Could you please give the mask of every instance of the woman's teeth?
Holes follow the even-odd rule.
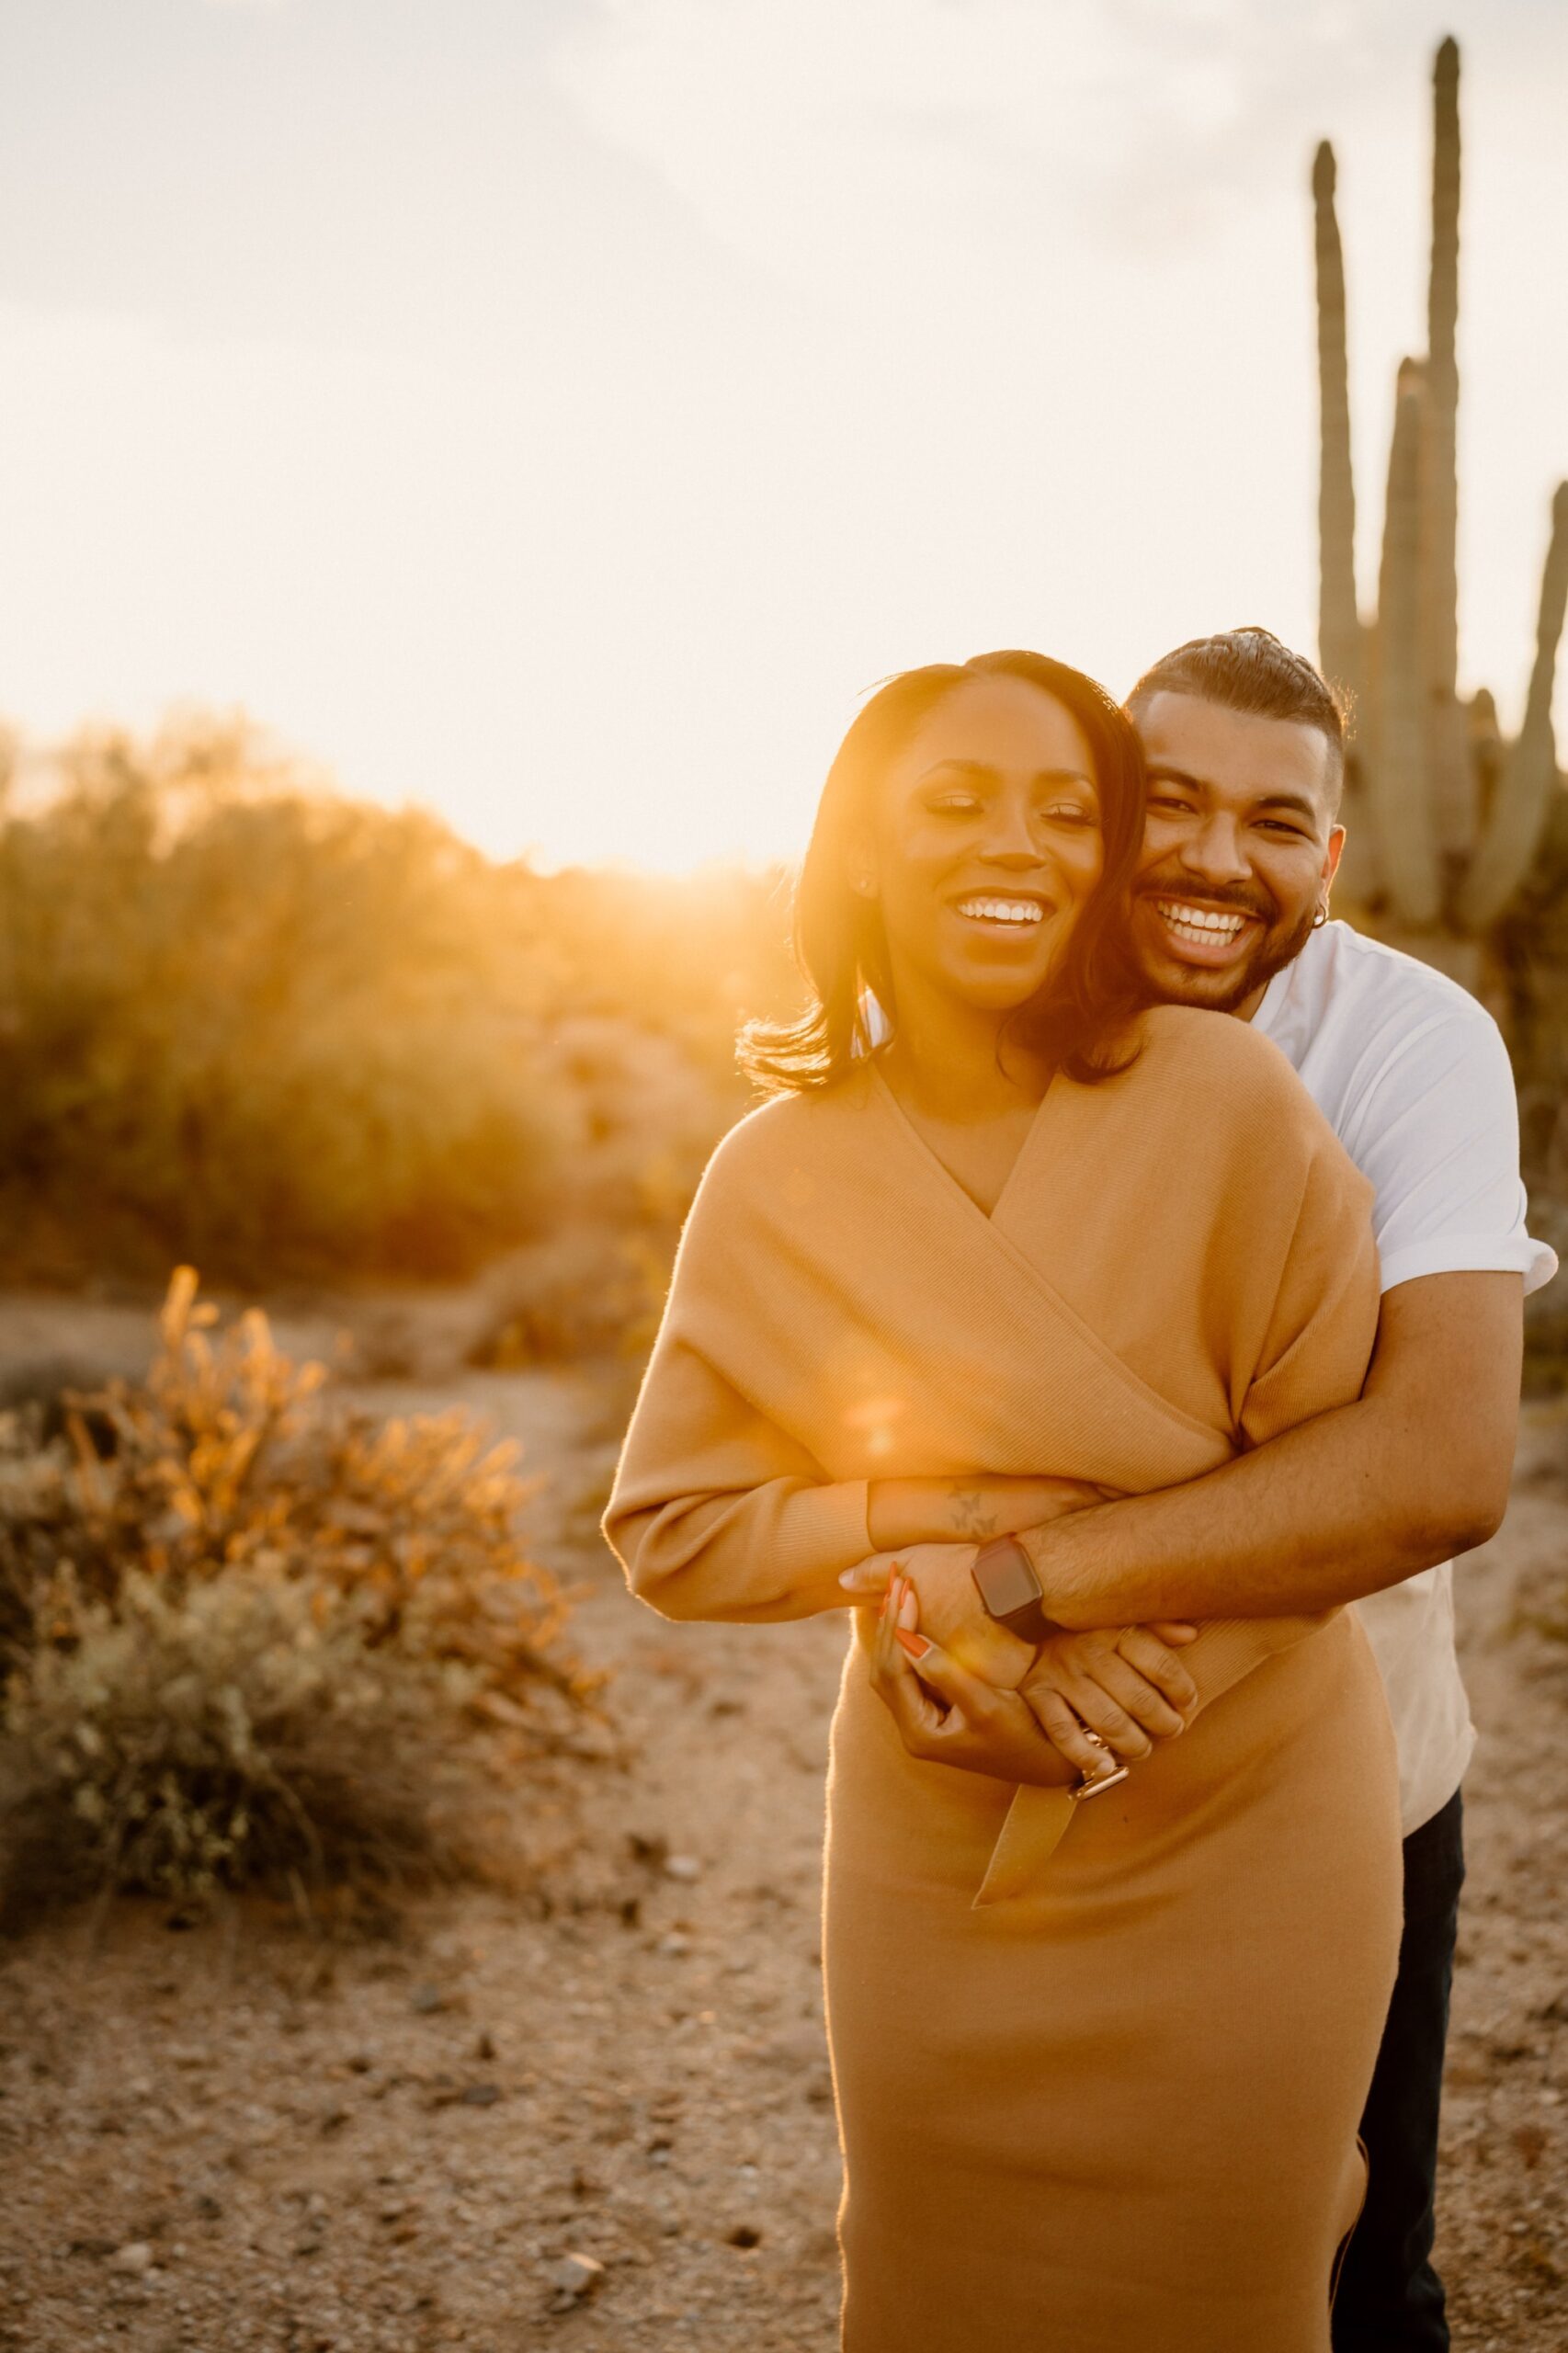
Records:
[[[969,918],[1026,926],[1037,924],[1042,919],[1044,909],[1037,901],[987,897],[974,897],[958,903],[958,912]]]
[[[1250,917],[1244,912],[1221,912],[1202,909],[1181,903],[1156,902],[1157,911],[1167,925],[1179,935],[1205,944],[1234,941]]]

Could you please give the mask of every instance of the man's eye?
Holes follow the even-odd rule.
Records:
[[[1303,839],[1308,838],[1302,828],[1286,821],[1271,820],[1260,821],[1263,829],[1279,833],[1292,839]]]
[[[1176,796],[1156,795],[1149,797],[1147,803],[1148,808],[1187,814],[1192,806],[1191,802]]]

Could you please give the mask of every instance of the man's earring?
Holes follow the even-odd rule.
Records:
[[[1320,899],[1312,919],[1312,926],[1314,930],[1323,926],[1329,919],[1329,906],[1326,898]]]

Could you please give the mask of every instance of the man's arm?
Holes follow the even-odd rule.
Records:
[[[1503,1519],[1515,1447],[1522,1352],[1522,1281],[1518,1274],[1489,1271],[1427,1275],[1402,1283],[1383,1296],[1373,1362],[1360,1400],[1304,1423],[1197,1481],[1141,1496],[1089,1506],[1022,1534],[1043,1585],[1046,1612],[1060,1624],[1077,1630],[1155,1620],[1306,1614],[1367,1596],[1486,1540]]]

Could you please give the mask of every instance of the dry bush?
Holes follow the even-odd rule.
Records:
[[[731,874],[677,883],[579,872],[551,876],[487,860],[427,814],[347,802],[243,723],[197,718],[171,725],[150,742],[89,733],[30,765],[31,791],[0,782],[0,1217],[13,1264],[72,1273],[109,1263],[159,1274],[176,1256],[243,1287],[357,1272],[455,1278],[554,1225],[608,1160],[635,1105],[648,1153],[702,1099],[710,1142],[742,1106],[732,1051],[740,1016],[777,1009],[790,987],[775,881]]]
[[[323,1401],[321,1368],[290,1363],[254,1311],[219,1338],[185,1268],[173,1281],[162,1318],[163,1348],[143,1385],[116,1384],[73,1415],[68,1437],[43,1447],[23,1415],[0,1416],[0,1627],[8,1664],[0,1761],[0,1813],[8,1824],[12,1882],[45,1875],[65,1892],[93,1881],[188,1896],[222,1885],[473,1864],[452,1842],[453,1791],[571,1733],[589,1688],[562,1647],[566,1597],[519,1549],[515,1517],[524,1493],[511,1447],[494,1445],[460,1413],[381,1425]]]

